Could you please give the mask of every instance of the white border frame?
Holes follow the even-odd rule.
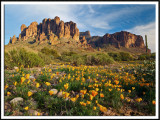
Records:
[[[159,83],[158,78],[159,78],[158,74],[159,56],[159,38],[158,34],[159,34],[158,30],[159,25],[158,20],[159,22],[158,10],[159,6],[158,1],[156,2],[154,1],[153,3],[152,1],[148,2],[142,2],[136,1],[138,2],[124,1],[120,1],[110,2],[108,1],[104,2],[100,1],[90,2],[75,2],[77,1],[69,2],[54,2],[56,1],[50,2],[41,2],[43,1],[37,2],[19,2],[15,1],[13,2],[1,2],[1,112],[1,118],[6,119],[43,119],[80,119],[158,119],[158,114],[159,110],[158,105],[159,107],[159,97],[158,93],[159,87]],[[156,17],[155,21],[156,25],[156,47],[155,45],[156,49],[156,115],[154,116],[4,116],[4,79],[4,42],[4,5],[8,5],[10,4],[27,4],[27,5],[31,4],[35,4],[37,5],[42,4],[46,5],[47,4],[148,4],[152,5],[151,4],[156,6]]]

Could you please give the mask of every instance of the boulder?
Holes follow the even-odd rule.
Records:
[[[17,105],[22,102],[23,102],[23,98],[19,97],[17,97],[13,99],[9,102],[13,105]]]

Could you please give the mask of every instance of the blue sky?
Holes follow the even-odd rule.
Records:
[[[59,16],[62,21],[66,22],[71,21],[76,22],[80,32],[81,32],[89,30],[92,36],[93,36],[97,35],[102,36],[107,33],[111,33],[118,32],[124,30],[128,31],[135,34],[144,36],[146,34],[148,37],[148,41],[149,47],[154,53],[155,49],[155,5],[150,5],[140,4],[142,5],[134,4],[124,4],[126,5],[120,4],[71,4],[44,4],[46,5],[38,4],[39,5],[33,4],[28,5],[22,4],[16,4],[12,5],[7,4],[9,5],[5,5],[5,44],[8,44],[9,40],[14,34],[18,37],[18,36],[20,32],[20,27],[23,23],[27,26],[29,26],[31,22],[36,21],[39,23],[45,18],[49,18],[53,19],[55,16]]]

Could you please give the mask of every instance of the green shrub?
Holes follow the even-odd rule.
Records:
[[[151,53],[153,54],[142,54],[138,56],[138,60],[153,60],[151,59],[155,60],[155,53]]]
[[[4,67],[5,69],[10,67],[11,61],[11,55],[10,57],[9,53],[5,52],[4,55]]]
[[[44,62],[46,64],[50,64],[54,58],[51,57],[53,56],[46,55],[40,52],[39,51],[38,55]]]
[[[64,52],[60,55],[71,56],[78,53],[71,51],[69,52]]]
[[[123,52],[121,52],[117,53],[111,52],[107,54],[114,59],[116,61],[128,61],[133,60],[133,58],[129,53]]]
[[[114,60],[109,56],[107,55],[109,54],[101,53],[99,54],[93,54],[91,57],[91,64],[96,65],[105,65],[113,63]],[[89,63],[90,63],[90,62],[89,61]]]
[[[69,56],[62,54],[61,59],[62,61],[69,62],[76,65],[104,65],[113,63],[114,59],[109,56],[107,55],[109,54],[100,53],[102,54],[93,54],[85,55],[73,54],[70,56],[69,54]]]
[[[150,57],[150,58],[155,60],[155,58],[156,54],[154,53],[152,53]]]
[[[112,57],[115,61],[121,61],[121,55],[118,53],[111,52],[107,54]]]
[[[56,50],[50,49],[46,47],[45,46],[42,50],[41,48],[41,52],[47,55],[51,55],[55,57],[56,58],[60,56]]]
[[[121,57],[122,62],[123,61],[128,61],[133,60],[133,58],[129,53],[121,52],[119,53]]]
[[[15,66],[19,66],[23,65],[25,67],[29,67],[27,66],[31,67],[35,66],[39,67],[37,66],[42,66],[44,65],[44,61],[36,54],[31,52],[27,52],[24,48],[19,48],[21,49],[14,49],[12,50],[7,53],[5,53],[5,67],[9,68],[13,68]]]

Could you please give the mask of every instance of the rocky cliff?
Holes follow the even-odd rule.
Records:
[[[120,48],[120,46],[128,48],[133,47],[137,47],[144,48],[145,46],[144,47],[144,42],[142,36],[133,34],[126,31],[120,31],[122,32],[117,32],[113,34],[106,34],[104,35],[102,40],[102,44],[110,44],[118,48]]]
[[[80,32],[80,37],[86,36],[85,37],[86,39],[90,39],[91,38],[90,31],[85,31],[87,32]]]
[[[128,48],[136,47],[143,48],[145,47],[143,37],[139,35],[136,35],[126,31],[120,31],[122,32],[118,32],[111,34],[106,33],[108,34],[106,34],[102,37],[97,36],[93,36],[89,41],[90,45],[91,43],[93,47],[94,46],[98,47],[104,45],[111,45],[117,48],[123,47]]]
[[[61,37],[67,38],[71,38],[77,41],[79,41],[79,29],[77,27],[76,23],[72,22],[72,21],[64,23],[64,21],[60,20],[60,18],[56,16],[54,19],[45,19],[39,24],[36,22],[32,22],[28,27],[24,24],[21,25],[21,34],[20,32],[19,37],[16,41],[14,35],[13,38],[10,39],[10,43],[15,43],[17,40],[24,41],[30,38],[35,38],[37,43],[39,41],[40,43],[45,40],[48,39],[49,39],[51,44],[53,44],[59,38],[63,38]]]

